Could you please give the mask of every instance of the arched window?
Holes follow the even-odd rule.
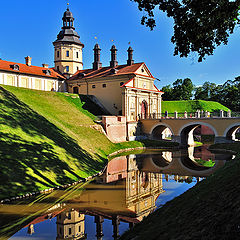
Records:
[[[105,88],[106,88],[106,84],[102,84],[102,87]]]
[[[69,72],[69,66],[66,66],[66,72]]]
[[[76,58],[79,58],[79,54],[80,53],[76,52]]]

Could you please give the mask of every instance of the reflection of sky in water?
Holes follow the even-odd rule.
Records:
[[[27,232],[28,228],[24,228],[14,235],[15,236],[8,239],[15,240],[44,240],[48,239],[51,240],[56,239],[57,233],[57,231],[56,218],[53,218],[53,219],[42,222],[34,225],[34,229],[35,233],[32,235],[27,234]]]
[[[27,235],[27,227],[21,230],[9,239],[14,240],[43,240],[50,239],[48,240],[56,239],[57,231],[56,218],[48,220],[34,225],[34,230],[36,232],[32,235]],[[170,178],[168,182],[163,178],[163,188],[165,191],[164,193],[160,194],[156,202],[156,207],[160,207],[168,201],[172,200],[174,197],[178,196],[192,187],[197,183],[195,178],[191,184],[178,182]],[[85,215],[85,232],[87,235],[87,239],[91,240],[96,239],[96,225],[94,222],[94,217],[92,216]],[[113,230],[112,221],[104,218],[103,227],[103,233],[104,235],[103,240],[112,240]],[[121,222],[119,226],[119,231],[120,235],[127,230],[129,226],[128,223]]]
[[[8,239],[15,240],[55,240],[57,235],[57,229],[56,218],[53,219],[45,221],[34,225],[34,229],[35,233],[32,235],[27,234],[27,228],[22,229],[12,237]],[[94,222],[94,217],[92,216],[85,215],[85,232],[87,235],[87,239],[92,240],[96,239],[96,225]],[[112,225],[112,221],[107,219],[104,219],[103,226],[103,233],[104,235],[103,240],[112,240],[113,230]],[[128,228],[129,227],[128,223],[120,222],[119,229],[119,233],[120,235],[124,233]]]
[[[177,182],[174,180],[170,180],[167,182],[164,178],[163,180],[163,188],[165,191],[164,193],[160,194],[156,202],[156,206],[159,207],[160,207],[167,202],[180,195],[196,184],[196,181],[195,178],[193,182],[189,184],[184,182],[183,183]]]

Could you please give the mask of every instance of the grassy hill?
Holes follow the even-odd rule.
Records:
[[[1,165],[0,174],[0,199],[9,196],[13,196],[25,192],[29,192],[64,184],[75,181],[93,174],[101,170],[106,164],[108,154],[122,148],[144,146],[139,142],[127,142],[119,144],[114,144],[107,139],[105,135],[93,128],[95,116],[83,109],[84,102],[82,102],[77,95],[71,94],[51,92],[47,92],[7,86],[0,86],[0,161]]]
[[[166,111],[170,112],[168,113],[173,113],[176,111],[180,113],[182,113],[186,111],[190,113],[192,112],[196,112],[198,110],[202,110],[212,112],[221,110],[228,111],[229,109],[221,104],[217,102],[200,100],[189,100],[187,101],[163,101],[162,104],[162,113],[164,113]]]

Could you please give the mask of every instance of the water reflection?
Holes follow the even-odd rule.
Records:
[[[172,152],[166,151],[153,151],[138,155],[121,156],[112,160],[106,167],[103,175],[92,182],[70,187],[69,189],[56,191],[48,195],[40,196],[36,199],[9,205],[4,205],[0,207],[0,236],[6,239],[13,235],[13,238],[19,236],[23,239],[26,235],[26,232],[31,235],[31,240],[35,236],[44,239],[117,239],[119,236],[119,227],[123,225],[121,232],[141,221],[143,217],[148,215],[154,211],[156,207],[156,202],[159,202],[164,191],[163,182],[173,180],[179,183],[183,182],[190,183],[196,176],[198,181],[202,178],[207,176],[220,167],[223,166],[226,159],[230,159],[232,155],[220,155],[207,152],[206,148],[195,149],[191,148],[185,150]],[[35,226],[45,222],[54,225],[54,238],[48,237],[35,230]],[[96,230],[89,230],[88,226],[95,224],[90,228]],[[93,217],[93,221],[88,219]],[[107,234],[105,228],[109,230]],[[19,231],[15,236],[14,234]]]

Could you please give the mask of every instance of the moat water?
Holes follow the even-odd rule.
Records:
[[[232,159],[231,155],[210,153],[205,146],[196,148],[190,148],[179,151],[153,150],[144,152],[143,154],[117,157],[108,163],[102,176],[98,177],[90,182],[78,184],[67,189],[55,191],[47,195],[41,195],[36,198],[0,206],[0,239],[8,239],[19,240],[25,239],[48,240],[55,239],[59,240],[68,239],[75,239],[104,240],[117,239],[125,231],[141,221],[145,217],[152,213],[156,209],[161,207],[168,201],[183,193],[190,188],[207,177],[215,171],[223,166],[225,162]]]

